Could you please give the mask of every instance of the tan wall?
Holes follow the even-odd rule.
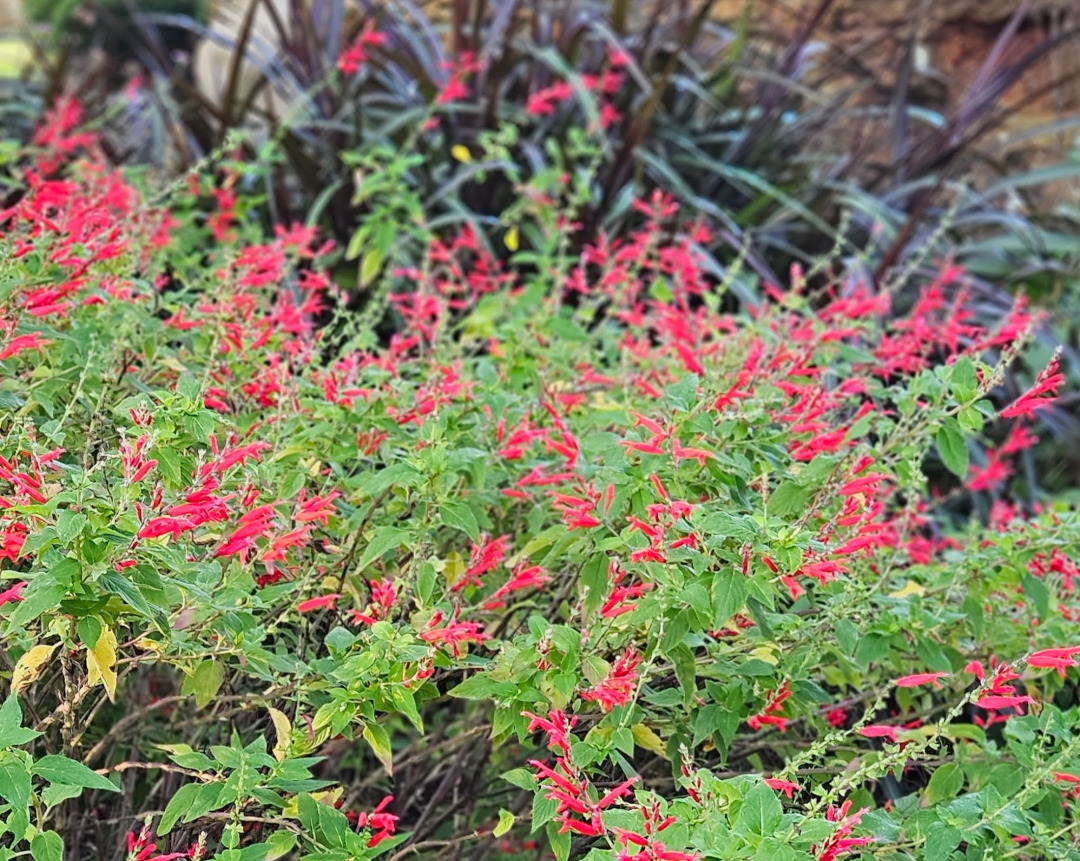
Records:
[[[0,0],[0,32],[9,31],[16,31],[20,29],[23,23],[22,6],[20,0]]]

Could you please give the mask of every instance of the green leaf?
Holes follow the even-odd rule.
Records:
[[[10,623],[13,628],[23,628],[46,612],[55,609],[65,597],[67,591],[65,583],[51,573],[33,580],[25,591],[25,598],[17,606],[10,619]]]
[[[397,711],[406,717],[419,733],[424,733],[421,716],[417,708],[414,695],[398,683],[390,684],[390,697]]]
[[[10,754],[0,758],[0,797],[9,802],[16,811],[24,810],[28,807],[31,795],[31,775],[25,763],[12,758]]]
[[[81,763],[60,755],[48,755],[35,762],[32,768],[34,774],[52,783],[113,792],[121,792],[120,788],[103,776],[93,771]]]
[[[955,475],[964,479],[968,473],[969,455],[965,437],[956,420],[949,417],[938,431],[935,439],[940,457],[945,466]]]
[[[808,497],[806,489],[790,481],[783,481],[771,494],[768,499],[768,508],[769,514],[784,518],[797,514],[805,510]]]
[[[26,743],[43,734],[22,726],[22,716],[17,696],[11,695],[4,702],[0,709],[0,748],[15,747]]]
[[[586,590],[585,605],[586,613],[591,614],[600,608],[604,603],[609,585],[609,558],[603,554],[598,554],[589,558],[583,565],[581,571],[581,582]]]
[[[964,782],[964,775],[961,766],[955,763],[946,763],[935,770],[927,786],[925,794],[927,802],[932,805],[954,798],[962,789]]]
[[[63,861],[64,851],[64,842],[60,834],[54,831],[47,831],[36,834],[31,842],[31,853],[34,861]]]
[[[56,527],[57,535],[61,543],[65,545],[70,545],[76,536],[80,534],[88,521],[85,514],[65,510],[58,513]]]
[[[734,825],[735,830],[763,836],[772,836],[783,819],[783,808],[774,791],[763,782],[755,785],[746,796],[740,809]]]
[[[963,834],[958,828],[952,827],[940,822],[934,822],[927,831],[924,856],[925,861],[947,861],[963,840]]]
[[[465,680],[459,685],[448,692],[450,696],[474,700],[493,698],[502,699],[514,698],[518,691],[517,685],[512,682],[499,682],[491,679],[485,675],[477,674]]]
[[[547,828],[548,839],[553,853],[557,861],[568,861],[572,840],[569,832],[558,830],[553,822],[549,822]]]
[[[729,566],[725,566],[714,572],[711,588],[711,595],[713,615],[713,626],[717,629],[724,627],[745,604],[748,593],[748,587],[745,579],[739,570]]]
[[[157,829],[157,834],[162,837],[168,834],[182,815],[190,809],[203,785],[196,783],[190,783],[180,787],[170,800],[163,813]]]
[[[197,707],[204,708],[214,699],[223,684],[224,678],[224,668],[221,662],[213,659],[206,659],[201,662],[192,674],[186,677],[181,690],[182,694],[194,694]]]
[[[535,790],[538,782],[532,772],[525,768],[519,767],[506,772],[502,775],[502,779],[524,790],[531,792]]]
[[[391,550],[399,548],[408,538],[410,531],[393,527],[386,527],[379,530],[376,535],[367,545],[357,564],[357,570],[362,572],[373,562]]]
[[[53,807],[65,801],[79,796],[82,791],[81,787],[70,786],[62,784],[52,784],[42,790],[41,795],[42,799],[47,807]]]
[[[440,518],[445,525],[464,531],[474,542],[480,542],[480,529],[474,513],[469,505],[459,500],[448,500],[441,503],[439,509]]]

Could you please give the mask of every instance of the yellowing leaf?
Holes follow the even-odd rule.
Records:
[[[383,765],[388,775],[393,776],[392,750],[388,733],[383,727],[375,723],[368,723],[363,730],[363,736],[370,746],[377,757]]]
[[[507,231],[504,238],[504,243],[507,249],[515,253],[520,248],[520,236],[518,226],[511,226]]]
[[[49,646],[41,645],[35,646],[26,652],[17,662],[12,675],[11,686],[12,691],[21,694],[41,676],[45,666],[51,657],[58,645]]]
[[[163,647],[161,643],[149,637],[139,637],[134,643],[135,647],[142,650],[160,653]]]
[[[367,287],[375,278],[381,269],[383,260],[382,255],[378,250],[372,249],[365,253],[360,264],[359,277],[359,287]]]
[[[115,671],[117,639],[114,633],[107,626],[103,626],[94,649],[86,649],[87,679],[87,685],[94,686],[100,681],[105,688],[110,701],[115,701],[115,696],[117,681],[117,675]]]
[[[472,162],[472,154],[466,145],[458,144],[451,147],[451,155],[459,162],[467,164]]]
[[[11,37],[0,39],[0,78],[8,79],[19,77],[23,69],[33,61],[34,57],[32,47],[22,39]]]
[[[276,741],[272,753],[279,762],[283,761],[290,747],[290,738],[292,730],[291,722],[285,713],[271,706],[268,710],[276,732]]]
[[[667,752],[663,740],[650,728],[644,724],[640,723],[630,727],[635,744],[660,756],[667,759]]]
[[[778,666],[778,659],[773,649],[767,646],[763,646],[754,649],[749,653],[754,657],[759,659],[774,666]]]
[[[492,832],[493,836],[497,838],[503,836],[512,828],[515,821],[515,815],[511,812],[505,809],[500,809],[498,822]]]
[[[312,792],[311,796],[313,800],[328,807],[335,808],[344,791],[341,786],[336,788],[322,791]]]
[[[902,599],[913,595],[922,597],[926,591],[922,585],[914,581],[909,580],[902,588],[896,591],[889,593],[889,597]]]
[[[343,788],[339,787],[332,790],[318,791],[311,793],[312,799],[329,807],[334,807],[341,796],[343,792]],[[299,796],[292,796],[285,804],[282,810],[282,815],[286,817],[295,819],[299,817]]]
[[[456,585],[466,573],[467,569],[467,565],[461,554],[456,551],[452,551],[447,557],[443,571],[447,584],[452,587]]]

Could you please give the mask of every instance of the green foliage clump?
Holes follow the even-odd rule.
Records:
[[[350,297],[326,273],[335,253],[311,226],[289,225],[262,236],[246,191],[264,168],[226,157],[164,189],[102,163],[97,137],[78,129],[77,107],[67,102],[7,168],[0,255],[0,560],[0,647],[7,688],[0,711],[0,857],[342,861],[386,857],[614,859],[878,859],[1069,858],[1080,827],[1071,801],[1080,777],[1076,690],[1080,518],[1065,504],[1018,504],[1006,492],[1033,425],[1063,383],[1054,355],[1018,397],[1001,397],[1005,367],[1026,350],[1038,318],[1019,303],[993,327],[970,312],[971,281],[961,268],[940,262],[932,279],[903,273],[914,298],[906,309],[852,277],[816,279],[794,267],[787,289],[743,283],[744,302],[729,302],[741,271],[711,269],[700,249],[710,230],[663,193],[632,199],[625,230],[579,247],[572,232],[592,179],[576,169],[522,177],[515,206],[487,231],[431,225],[408,184],[387,181],[411,154],[372,150],[354,157],[367,220],[352,245],[363,292]],[[957,516],[988,491],[995,505],[966,519]]]

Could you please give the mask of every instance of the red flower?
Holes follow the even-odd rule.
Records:
[[[941,689],[942,685],[940,684],[939,679],[952,675],[946,672],[936,672],[934,673],[924,673],[908,675],[897,679],[896,683],[898,687],[915,687],[927,684],[932,684],[935,689]]]
[[[765,783],[772,789],[783,792],[789,799],[793,799],[793,793],[800,790],[799,784],[793,782],[775,778],[766,778]]]
[[[429,623],[428,629],[420,634],[420,639],[434,645],[440,644],[449,645],[455,658],[461,656],[461,645],[467,643],[480,643],[490,638],[490,635],[481,631],[481,624],[472,622],[449,621],[445,626],[437,627],[443,618],[442,611],[436,611]]]
[[[1058,357],[1056,353],[1046,368],[1039,373],[1031,389],[1024,393],[1012,404],[999,413],[1000,418],[1008,418],[1029,415],[1051,403],[1056,396],[1056,390],[1065,380],[1064,374],[1057,372],[1058,366]]]
[[[307,613],[319,609],[328,608],[332,608],[338,599],[342,597],[340,594],[335,593],[327,595],[311,598],[297,604],[297,611],[301,613]]]
[[[582,693],[582,699],[598,702],[603,711],[609,712],[616,706],[625,704],[629,699],[637,680],[636,668],[641,662],[641,656],[634,653],[632,649],[627,648],[623,655],[618,658],[605,679],[590,690]]]
[[[0,593],[0,606],[10,602],[20,601],[24,599],[21,593],[22,589],[27,585],[27,581],[22,581]]]
[[[1080,646],[1073,647],[1045,649],[1031,654],[1027,659],[1028,666],[1039,668],[1053,668],[1057,670],[1062,678],[1065,678],[1065,668],[1079,665],[1074,657],[1080,650]]]
[[[868,738],[886,738],[892,743],[898,743],[897,733],[899,728],[894,726],[880,725],[870,725],[860,729],[860,734]]]
[[[340,71],[347,75],[356,74],[368,61],[367,48],[380,47],[386,44],[387,35],[374,31],[374,20],[369,20],[363,30],[350,46],[344,50],[338,58],[337,65]]]

